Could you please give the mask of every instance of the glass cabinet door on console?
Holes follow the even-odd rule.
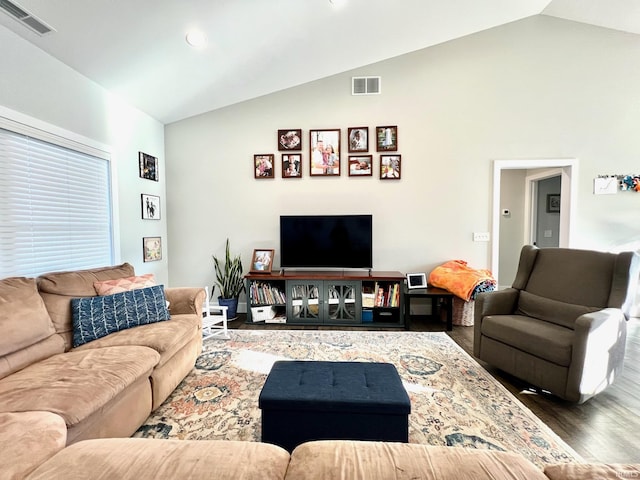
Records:
[[[295,281],[287,281],[287,294],[290,299],[287,303],[287,316],[288,322],[301,322],[316,323],[321,322],[322,315],[320,299],[323,297],[323,286],[322,282],[314,281],[297,280]]]
[[[325,316],[324,321],[328,323],[337,322],[346,322],[351,323],[356,322],[360,322],[361,300],[360,287],[360,282],[348,281],[325,281],[325,287],[326,293]]]

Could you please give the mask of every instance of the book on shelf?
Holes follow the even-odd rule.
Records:
[[[391,283],[385,286],[380,285],[376,282],[375,293],[374,307],[399,307],[400,303],[400,283]],[[364,305],[364,294],[363,296],[363,307]]]
[[[250,290],[249,294],[252,304],[286,304],[286,298],[283,292],[277,286],[267,283],[254,281],[250,283]]]

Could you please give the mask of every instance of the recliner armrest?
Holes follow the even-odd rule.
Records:
[[[475,300],[474,311],[474,355],[479,356],[480,352],[480,348],[482,321],[485,316],[509,314],[513,313],[516,307],[519,296],[520,290],[513,288],[507,288],[507,289],[490,292],[483,292],[478,295]]]

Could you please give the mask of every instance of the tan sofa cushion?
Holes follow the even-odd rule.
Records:
[[[113,333],[75,348],[74,351],[121,345],[136,345],[145,346],[153,349],[161,355],[156,367],[160,367],[176,353],[192,340],[194,336],[199,334],[201,319],[195,315],[173,315],[170,320],[146,325],[139,326]]]
[[[71,298],[96,296],[94,282],[133,276],[135,271],[132,265],[125,263],[121,265],[77,271],[48,273],[37,278],[38,289],[43,299],[57,333],[63,337],[65,344],[65,349],[69,350],[72,346],[72,327]]]
[[[122,346],[69,352],[52,356],[0,380],[0,412],[47,411],[61,415],[68,427],[75,425],[102,408],[138,379],[148,377],[159,359],[159,354],[153,350],[146,347]]]
[[[110,439],[88,440],[71,445],[55,456],[35,471],[28,480],[46,480],[57,479],[74,480],[98,478],[95,472],[100,472],[100,479],[167,480],[171,479],[190,480],[212,479],[221,480],[280,480],[285,478],[289,458],[289,454],[282,448],[268,444],[255,442],[190,440],[162,440],[130,438],[126,439]]]
[[[570,464],[556,464],[545,467],[544,472],[550,480],[584,480],[588,479],[605,480],[610,480],[633,479],[640,478],[640,464],[578,464],[572,463]]]
[[[306,480],[329,479],[360,480],[383,479],[458,480],[511,480],[516,479],[539,480],[548,480],[540,469],[520,455],[513,453],[471,449],[456,447],[441,447],[415,444],[350,441],[315,441],[300,445],[293,451],[287,475],[287,480]]]
[[[35,411],[36,412],[8,413],[0,413],[0,461],[2,478],[6,480],[22,479],[29,473],[65,447],[67,435],[67,430],[63,419],[59,416],[52,413]]]
[[[35,279],[20,277],[12,277],[0,281],[0,346],[0,379],[34,362],[63,351],[63,347],[59,341],[45,341],[55,334],[55,329],[43,302],[37,290]],[[37,348],[27,348],[39,344]]]

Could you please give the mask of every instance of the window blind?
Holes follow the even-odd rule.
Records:
[[[113,247],[110,172],[109,161],[22,134],[0,128],[0,278],[11,276],[36,276],[45,272],[81,269],[113,264]]]

